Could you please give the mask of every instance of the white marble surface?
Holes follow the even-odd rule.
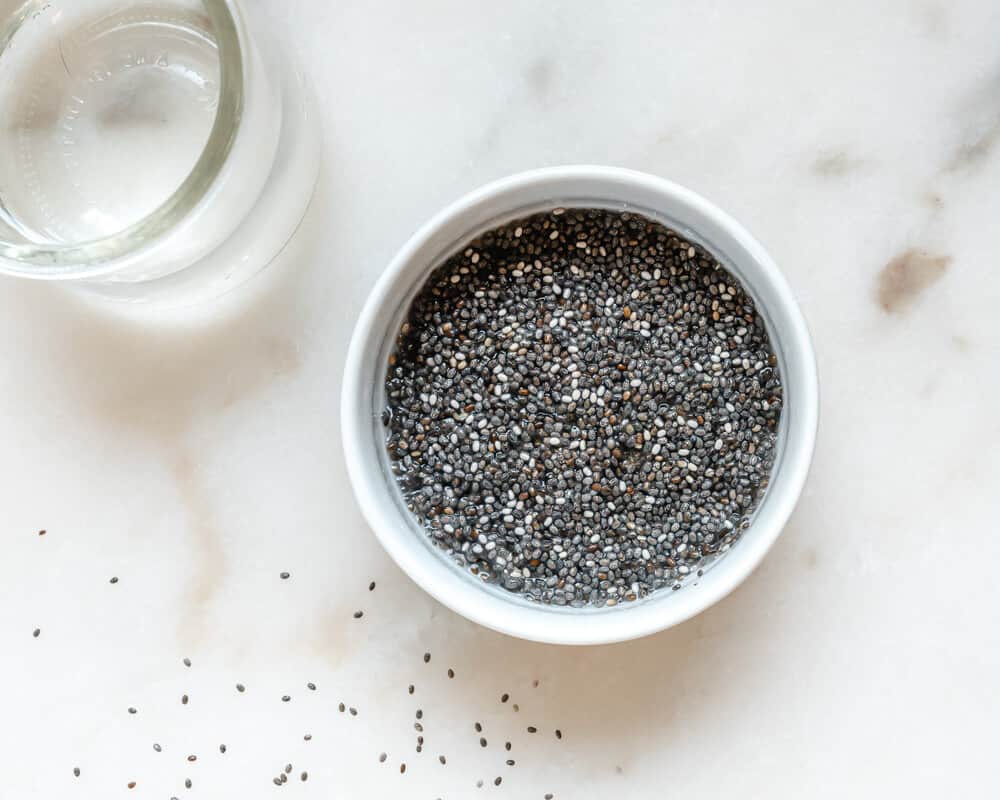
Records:
[[[1000,621],[998,541],[1000,302],[1000,5],[988,0],[689,2],[602,0],[558,2],[258,0],[283,15],[321,93],[327,159],[317,198],[293,251],[292,265],[225,306],[211,324],[134,323],[86,309],[46,286],[4,282],[0,294],[0,688],[0,798],[264,798],[280,793],[314,798],[621,797],[995,797]],[[723,603],[677,629],[631,644],[578,651],[523,643],[475,627],[429,600],[390,563],[362,522],[347,485],[339,445],[337,401],[346,342],[364,295],[404,237],[441,205],[485,181],[524,168],[574,161],[641,168],[690,185],[736,215],[772,250],[798,294],[818,347],[823,394],[820,442],[809,487],[792,523],[761,569]],[[927,253],[895,262],[915,282],[876,287],[885,265],[912,250]],[[426,751],[414,753],[413,713],[425,709]],[[289,761],[294,780],[279,790],[270,780]],[[483,751],[471,726],[479,719],[490,742]],[[360,709],[357,718],[336,711],[341,700]]]

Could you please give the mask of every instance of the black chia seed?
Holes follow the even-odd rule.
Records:
[[[777,363],[762,317],[741,285],[709,252],[660,224],[633,213],[576,209],[535,215],[491,230],[437,268],[411,305],[386,371],[386,446],[406,504],[437,545],[479,577],[546,604],[601,607],[634,601],[664,587],[673,587],[733,545],[747,526],[769,482],[783,400]]]

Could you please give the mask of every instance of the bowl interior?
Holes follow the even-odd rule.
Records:
[[[815,429],[815,369],[807,332],[787,285],[766,253],[737,223],[691,192],[651,176],[605,168],[566,168],[529,173],[486,187],[443,211],[412,238],[383,275],[363,311],[350,352],[344,390],[344,434],[350,474],[366,517],[392,556],[424,589],[461,614],[497,630],[531,639],[563,643],[593,643],[628,639],[676,624],[718,600],[750,573],[779,534],[799,494],[810,460]],[[381,416],[385,403],[384,379],[387,361],[408,307],[432,271],[470,241],[491,228],[517,218],[559,207],[581,207],[631,211],[658,221],[709,250],[738,279],[753,298],[763,318],[779,363],[785,396],[771,481],[749,527],[730,549],[706,563],[703,576],[691,575],[679,591],[663,589],[639,601],[610,608],[541,605],[478,578],[456,563],[433,543],[408,511],[390,468]]]

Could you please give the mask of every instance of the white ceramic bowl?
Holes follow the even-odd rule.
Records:
[[[782,531],[800,495],[813,454],[818,418],[818,377],[808,330],[788,285],[772,259],[741,225],[705,199],[682,187],[647,174],[609,167],[575,166],[528,171],[490,184],[453,203],[423,226],[396,255],[369,296],[356,327],[347,360],[342,397],[342,432],[348,471],[363,514],[389,554],[417,584],[448,607],[474,621],[501,632],[531,640],[562,644],[599,644],[632,639],[673,626],[697,614],[727,595],[753,571]],[[657,220],[707,248],[744,284],[765,319],[784,383],[785,401],[772,480],[750,526],[732,548],[679,590],[663,589],[640,601],[605,609],[556,607],[535,603],[482,581],[452,562],[421,530],[406,509],[390,471],[381,420],[387,359],[405,312],[431,271],[468,241],[488,229],[521,216],[560,206],[632,210]]]

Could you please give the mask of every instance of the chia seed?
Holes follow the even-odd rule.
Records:
[[[740,284],[708,251],[662,225],[636,214],[590,209],[571,209],[531,216],[488,231],[438,268],[418,293],[399,332],[386,375],[386,445],[394,474],[408,507],[434,542],[459,564],[483,579],[544,604],[602,607],[630,603],[662,588],[677,586],[738,541],[768,485],[784,396],[776,362],[762,316]]]

